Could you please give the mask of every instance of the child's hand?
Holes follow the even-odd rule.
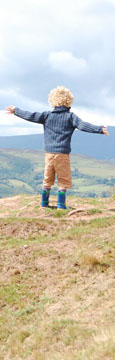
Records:
[[[11,105],[9,106],[8,106],[4,109],[6,110],[8,114],[13,114],[15,109],[15,106]]]
[[[107,131],[107,127],[103,127],[102,131],[103,129],[103,134],[108,136],[109,134],[108,129]]]

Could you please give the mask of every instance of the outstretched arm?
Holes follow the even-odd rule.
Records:
[[[32,113],[28,111],[24,111],[12,105],[6,107],[6,112],[7,110],[8,114],[13,114],[28,121],[37,123],[44,124],[45,117],[45,113],[41,113],[37,112]]]
[[[86,122],[85,122],[78,117],[78,116],[73,113],[72,114],[72,119],[73,127],[85,132],[94,133],[98,133],[102,134],[109,135],[109,133],[106,127],[102,126],[93,125],[93,124]]]

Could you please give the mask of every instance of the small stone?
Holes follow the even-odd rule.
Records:
[[[24,249],[27,249],[28,247],[29,246],[25,244],[24,247]]]
[[[74,267],[80,266],[78,262],[77,261],[74,263]]]
[[[17,268],[14,272],[14,275],[16,275],[20,274],[20,270],[18,269]]]

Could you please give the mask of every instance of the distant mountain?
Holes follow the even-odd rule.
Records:
[[[108,136],[103,135],[99,134],[92,134],[79,131],[75,131],[72,138],[72,153],[79,154],[91,157],[98,159],[110,160],[114,160],[115,162],[115,127],[108,127],[108,130],[110,135]]]
[[[115,161],[115,127],[108,127],[109,132],[111,136],[106,136],[98,134],[92,134],[79,131],[75,131],[72,137],[72,142],[71,146],[73,155],[74,154],[78,154],[87,156],[92,157],[98,159],[111,160]],[[33,135],[13,136],[7,137],[0,137],[0,148],[13,149],[18,149],[23,150],[21,149],[38,150],[44,150],[44,136],[45,135],[41,134]]]

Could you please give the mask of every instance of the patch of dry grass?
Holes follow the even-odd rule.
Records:
[[[0,218],[0,247],[1,251],[0,258],[0,341],[0,360],[18,360],[22,359],[33,360],[115,360],[115,309],[114,305],[115,293],[115,280],[114,276],[115,266],[115,217],[110,209],[114,209],[114,199],[106,200],[96,199],[94,212],[94,205],[90,200],[80,200],[80,212],[75,212],[70,216],[68,211],[57,216],[56,209],[39,209],[39,202],[36,210],[35,197],[18,197],[8,200],[1,201],[1,207],[7,207],[8,215]],[[26,207],[26,218],[19,215],[23,203]],[[14,212],[16,202],[16,213],[10,218],[10,207],[13,200]],[[70,197],[70,205],[75,206],[76,199]]]

